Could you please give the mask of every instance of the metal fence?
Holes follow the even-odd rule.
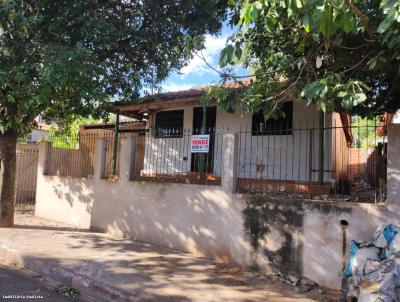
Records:
[[[46,137],[46,140],[51,143],[47,155],[45,173],[46,175],[63,176],[87,178],[93,178],[94,174],[94,165],[97,134],[81,134],[77,135],[55,135]]]
[[[288,130],[274,129],[259,131],[243,128],[239,132],[239,157],[237,169],[238,187],[239,192],[248,193],[257,193],[281,195],[288,195],[292,197],[324,199],[338,199],[359,202],[375,202],[386,201],[386,152],[387,140],[385,136],[379,137],[376,131],[379,125],[376,122],[364,125],[357,124],[347,127],[330,127],[322,128],[306,125]]]
[[[377,121],[361,123],[357,122],[348,127],[327,127],[321,128],[306,124],[288,129],[256,129],[243,127],[238,131],[229,131],[225,129],[168,129],[150,129],[133,132],[119,132],[118,143],[114,144],[114,131],[104,132],[101,136],[94,134],[84,134],[74,137],[56,137],[49,139],[53,143],[48,153],[47,166],[47,175],[79,177],[92,177],[94,173],[95,140],[102,137],[105,141],[105,164],[102,173],[104,178],[117,180],[119,175],[121,140],[125,138],[132,138],[135,145],[135,157],[130,168],[132,180],[139,180],[209,185],[221,185],[221,178],[224,134],[229,132],[238,135],[237,187],[239,192],[251,194],[265,194],[284,195],[301,198],[330,199],[360,202],[378,202],[386,200],[386,159],[387,137],[377,135]],[[209,151],[204,153],[191,152],[193,135],[204,133],[209,135]]]
[[[136,133],[132,134],[135,144],[135,157],[133,170],[134,172],[133,179],[138,180],[145,180],[163,182],[173,182],[194,184],[215,185],[221,185],[221,172],[222,146],[224,129],[213,129],[202,131],[199,129],[149,129],[144,132]],[[202,133],[209,135],[209,149],[207,153],[196,153],[191,151],[191,140],[194,135],[199,135]]]

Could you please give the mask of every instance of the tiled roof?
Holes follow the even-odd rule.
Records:
[[[184,90],[173,92],[168,92],[147,96],[141,98],[142,101],[158,99],[166,99],[164,100],[180,98],[192,97],[201,96],[205,93],[205,88],[194,88],[192,89]]]
[[[44,123],[37,123],[35,129],[45,131],[49,131],[51,129],[51,125]]]
[[[139,99],[139,103],[150,102],[160,100],[164,100],[181,99],[193,97],[200,97],[206,92],[204,91],[212,85],[207,85],[199,87],[185,90],[170,92],[165,92],[152,95],[145,96]],[[234,89],[243,87],[237,82],[229,82],[224,84],[225,87]],[[129,101],[122,101],[120,102],[115,102],[114,105],[121,105],[133,103]],[[242,84],[246,86],[250,83],[250,80],[242,80]]]
[[[120,130],[132,130],[143,129],[147,126],[145,122],[137,121],[131,121],[129,122],[120,122],[119,127]],[[87,130],[92,129],[114,129],[115,125],[115,123],[105,123],[103,124],[91,124],[83,125],[82,127]]]

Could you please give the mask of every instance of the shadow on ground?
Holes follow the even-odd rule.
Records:
[[[136,299],[148,301],[268,301],[284,302],[319,301],[320,296],[317,292],[307,295],[300,294],[287,285],[280,283],[269,284],[268,280],[260,278],[260,275],[240,271],[238,268],[215,263],[211,260],[167,248],[121,238],[115,238],[105,234],[89,232],[82,230],[66,227],[34,217],[17,218],[17,225],[10,229],[0,228],[0,245],[6,246],[17,251],[23,255],[22,260],[26,266],[38,269],[42,275],[62,271],[58,276],[66,284],[72,281],[73,276],[81,276],[83,280],[93,280],[114,289],[123,291]]]

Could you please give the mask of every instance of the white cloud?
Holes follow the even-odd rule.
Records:
[[[208,63],[214,67],[218,69],[218,65],[219,55],[220,51],[224,48],[228,36],[216,37],[207,34],[205,42],[205,49],[201,52]],[[209,67],[207,65],[202,59],[195,55],[193,59],[189,62],[187,66],[183,67],[180,72],[183,73],[179,76],[183,79],[191,74],[202,75],[207,73],[216,74],[216,72]]]
[[[192,88],[196,85],[188,83],[182,83],[170,82],[162,85],[162,92],[171,92],[185,90]]]

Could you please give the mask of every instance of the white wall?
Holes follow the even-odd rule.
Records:
[[[309,181],[310,159],[312,163],[312,167],[315,171],[319,168],[318,161],[319,136],[317,130],[313,131],[312,156],[310,157],[310,128],[319,128],[319,113],[314,105],[307,106],[303,103],[293,102],[293,128],[298,130],[294,131],[292,135],[251,136],[252,120],[251,114],[244,114],[240,107],[232,114],[217,110],[216,125],[216,130],[214,154],[208,155],[214,157],[213,175],[220,176],[221,167],[220,163],[223,152],[222,147],[222,133],[240,133],[240,157],[238,171],[238,176],[245,178],[294,180],[299,181]],[[184,128],[188,130],[182,138],[155,138],[148,134],[146,142],[144,173],[152,173],[169,174],[190,172],[191,165],[190,140],[190,133],[193,121],[193,107],[182,107],[173,110],[184,109]],[[332,144],[332,137],[326,132],[324,145],[325,149],[324,166],[325,170],[331,170]],[[328,128],[332,125],[331,116],[327,115],[325,124]],[[318,181],[318,172],[313,172],[311,181]],[[328,182],[332,176],[324,172],[324,180]],[[154,127],[154,120],[151,116],[149,122],[150,127]]]
[[[66,177],[48,176],[44,175],[45,173],[46,162],[50,145],[48,142],[40,142],[39,147],[38,167],[37,180],[35,215],[77,226],[83,228],[90,228],[91,212],[94,200],[94,184],[92,179]]]
[[[124,181],[113,182],[105,180],[100,180],[44,176],[38,187],[36,216],[84,227],[90,226],[94,229],[105,231],[116,236],[127,236],[142,241],[186,251],[215,259],[222,262],[246,266],[252,264],[255,258],[262,267],[269,269],[269,259],[265,257],[261,251],[255,256],[244,229],[242,211],[246,205],[246,196],[229,193],[216,186],[208,186],[181,184],[171,184],[137,181],[130,182]],[[310,202],[305,208],[302,227],[298,229],[295,245],[302,245],[301,256],[301,266],[303,275],[329,288],[339,289],[341,284],[341,274],[343,264],[341,219],[345,219],[349,222],[346,245],[348,249],[350,240],[372,240],[373,231],[380,225],[389,223],[399,224],[398,216],[393,213],[372,204],[342,204],[337,205],[327,202]],[[333,208],[340,207],[352,210],[346,211],[335,210],[327,211],[315,206],[323,203]],[[278,250],[279,243],[268,242]],[[86,193],[80,192],[80,188],[85,188]]]
[[[129,144],[123,143],[120,163],[121,177],[120,181],[109,181],[100,179],[102,149],[98,144],[96,156],[95,179],[88,179],[48,176],[43,175],[46,149],[43,142],[40,146],[36,215],[42,217],[78,226],[104,230],[115,235],[126,235],[136,239],[204,255],[225,262],[247,265],[256,260],[262,267],[268,268],[272,260],[262,251],[255,254],[246,235],[242,210],[246,207],[249,196],[231,193],[229,186],[210,186],[179,184],[171,184],[137,181],[129,181],[130,153],[126,149]],[[272,245],[274,251],[280,253],[280,249],[295,249],[299,256],[295,264],[300,265],[302,274],[324,286],[332,288],[340,289],[343,261],[348,255],[342,256],[343,236],[340,220],[345,219],[349,224],[346,230],[346,241],[347,253],[350,240],[371,240],[373,233],[377,226],[389,223],[400,225],[399,212],[400,163],[396,152],[400,147],[399,128],[390,127],[388,159],[389,166],[388,185],[388,205],[285,200],[286,205],[265,200],[266,212],[275,205],[283,215],[284,228],[294,225],[290,215],[301,217],[297,227],[294,231],[291,242],[287,243],[285,238],[279,235],[280,230],[275,228],[274,220],[269,225],[272,234],[278,233],[279,236],[265,237],[267,241],[264,248],[268,249],[268,245]],[[224,161],[224,171],[232,168],[232,160]],[[226,173],[221,182],[228,183],[233,175]],[[231,148],[225,147],[228,155],[232,156]],[[293,213],[292,205],[297,205]]]
[[[386,225],[389,223],[399,224],[399,215],[387,208],[372,204],[342,203],[333,203],[321,204],[317,206],[318,202],[308,202],[305,207],[306,210],[303,223],[302,253],[303,271],[304,276],[313,280],[317,280],[318,283],[330,288],[340,289],[342,277],[343,265],[347,263],[349,253],[349,249],[351,240],[357,240],[372,241],[374,231],[380,226]],[[342,252],[343,248],[343,231],[340,221],[345,219],[349,225],[345,228],[346,238],[346,253],[344,257]]]
[[[393,120],[393,124],[400,124],[400,110],[398,110],[394,115]]]
[[[241,212],[246,204],[243,200],[234,198],[231,192],[233,184],[229,179],[234,175],[225,172],[225,186],[219,186],[167,184],[139,181],[129,181],[130,168],[132,159],[130,150],[132,143],[124,139],[121,145],[120,170],[120,179],[116,181],[105,180],[100,178],[102,168],[104,164],[104,144],[102,140],[98,140],[96,149],[95,170],[95,179],[49,176],[43,175],[48,149],[48,143],[40,143],[39,154],[39,173],[36,210],[34,215],[85,228],[103,230],[116,235],[126,235],[136,239],[170,247],[214,258],[222,262],[233,263],[244,266],[251,263],[251,248],[243,236],[244,232],[241,220]],[[225,165],[227,170],[232,170],[233,162],[228,160]],[[227,146],[228,155],[233,157],[232,150]]]
[[[49,134],[49,131],[38,129],[33,129],[30,135],[29,134],[28,142],[39,142],[41,139]]]
[[[309,175],[310,159],[312,160],[313,165],[313,169],[318,169],[318,156],[319,140],[318,131],[313,131],[313,156],[310,158],[310,131],[309,128],[318,128],[319,114],[315,106],[307,106],[303,103],[293,102],[293,129],[300,129],[293,131],[292,135],[273,135],[251,136],[252,118],[250,114],[245,114],[239,109],[233,114],[222,112],[217,112],[217,127],[227,127],[230,131],[237,132],[242,132],[240,136],[238,177],[248,178],[279,179],[287,180],[308,181]],[[324,161],[325,169],[330,169],[330,162],[331,152],[327,152],[326,152]],[[325,136],[325,150],[330,151],[331,139],[329,135]],[[330,115],[326,119],[326,125],[330,127]],[[313,181],[317,180],[318,174],[313,172]],[[329,175],[325,173],[325,181],[327,181]]]

